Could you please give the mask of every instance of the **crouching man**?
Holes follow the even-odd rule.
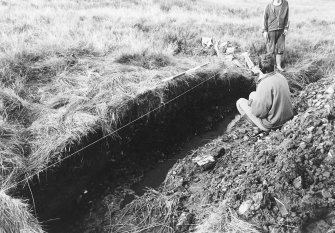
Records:
[[[249,100],[243,98],[239,99],[236,103],[237,108],[241,116],[245,116],[260,129],[264,131],[267,131],[281,127],[282,125],[293,117],[293,112],[288,83],[285,77],[279,73],[274,72],[274,60],[272,54],[265,55],[262,55],[259,60],[260,75],[257,81],[257,87],[255,92],[250,93]]]

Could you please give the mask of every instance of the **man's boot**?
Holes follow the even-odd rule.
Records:
[[[277,69],[282,72],[285,70],[281,67],[282,54],[281,56],[281,54],[277,54],[276,57],[276,61]]]

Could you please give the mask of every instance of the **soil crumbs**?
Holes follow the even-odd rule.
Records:
[[[311,84],[294,99],[295,116],[280,129],[267,133],[257,134],[257,129],[244,119],[239,120],[230,131],[200,148],[176,163],[169,173],[160,190],[150,190],[143,196],[130,203],[124,210],[114,216],[116,220],[111,221],[110,230],[114,232],[255,232],[335,232],[335,171],[333,167],[335,163],[335,137],[334,133],[335,103],[334,93],[335,85],[331,78],[324,78],[315,83]],[[209,162],[199,163],[206,156],[211,158]]]
[[[323,79],[308,86],[294,101],[294,106],[297,113],[293,119],[285,124],[282,129],[254,136],[257,131],[250,123],[242,119],[233,127],[232,131],[226,134],[196,151],[175,166],[168,177],[163,192],[180,191],[184,192],[186,196],[183,202],[183,212],[192,214],[198,230],[208,221],[207,209],[214,204],[230,211],[230,215],[234,215],[247,222],[253,224],[255,230],[262,232],[329,232],[335,225],[335,212],[331,212],[335,205],[335,179],[333,166],[335,162],[335,143],[334,126],[335,112],[334,85],[332,79]],[[210,154],[219,157],[211,168],[201,167],[194,163],[195,158],[204,154]],[[219,230],[224,230],[224,222]],[[176,184],[182,185],[176,188]],[[191,226],[189,230],[196,227]]]

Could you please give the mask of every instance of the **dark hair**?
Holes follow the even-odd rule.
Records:
[[[262,73],[269,73],[274,71],[274,59],[273,54],[262,54],[264,55],[260,55],[259,57],[258,64],[259,62],[259,67]]]

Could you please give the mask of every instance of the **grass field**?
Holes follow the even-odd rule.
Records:
[[[161,79],[209,61],[217,63],[218,59],[202,48],[200,42],[201,36],[211,36],[224,41],[229,40],[242,51],[250,51],[254,53],[264,52],[265,47],[261,34],[262,14],[267,0],[216,0],[117,0],[113,1],[101,0],[85,0],[81,1],[69,0],[23,0],[11,1],[1,0],[0,5],[0,23],[1,27],[0,40],[0,149],[1,189],[5,190],[17,182],[20,177],[39,171],[62,156],[65,148],[77,143],[90,132],[103,128],[104,132],[111,132],[118,124],[121,118],[116,110],[123,102],[159,85]],[[335,2],[331,0],[290,0],[291,26],[287,39],[286,66],[292,70],[304,62],[321,61],[329,75],[334,71],[335,59]]]

